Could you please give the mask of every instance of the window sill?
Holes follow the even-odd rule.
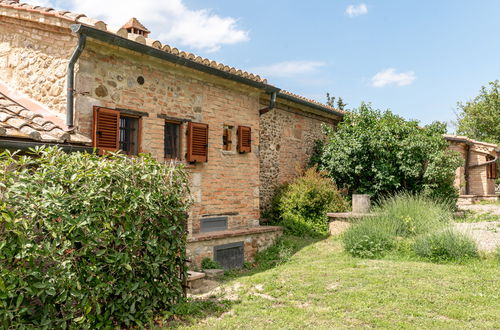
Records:
[[[224,155],[235,155],[237,154],[236,151],[233,151],[221,150],[221,154]]]

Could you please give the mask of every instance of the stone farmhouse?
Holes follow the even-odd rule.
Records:
[[[498,172],[497,169],[498,157],[500,150],[497,145],[473,140],[464,136],[448,135],[444,135],[450,144],[450,149],[459,152],[464,161],[464,165],[456,170],[455,185],[459,190],[461,203],[469,203],[483,199],[489,199],[496,200],[495,184]]]
[[[188,220],[188,254],[194,267],[198,267],[204,257],[213,258],[226,267],[238,266],[272,243],[281,233],[281,227],[259,226],[261,208],[267,205],[276,186],[293,178],[306,165],[315,140],[322,137],[320,126],[325,123],[333,126],[341,120],[343,113],[325,105],[279,89],[259,76],[191,54],[149,38],[150,31],[136,19],[132,19],[121,28],[112,29],[103,22],[80,14],[24,4],[13,0],[0,0],[0,149],[23,149],[34,146],[56,144],[70,151],[92,151],[95,147],[99,152],[121,150],[130,155],[149,153],[162,162],[183,162],[190,173],[191,189],[194,201]]]

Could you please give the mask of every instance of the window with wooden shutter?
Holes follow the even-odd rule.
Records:
[[[243,153],[247,152],[251,152],[251,128],[246,126],[238,126],[238,152]]]
[[[102,151],[118,151],[120,142],[119,138],[120,128],[120,112],[115,110],[97,107],[94,108],[93,127],[93,147],[97,148]]]
[[[189,162],[206,162],[208,159],[208,126],[207,124],[188,122],[187,152],[186,159]]]

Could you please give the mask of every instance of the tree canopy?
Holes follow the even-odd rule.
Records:
[[[459,111],[458,114],[458,124],[457,133],[464,135],[477,140],[494,143],[500,143],[500,82],[497,80],[489,83],[489,88],[486,86],[482,86],[479,95],[472,100],[464,103],[458,102]]]
[[[454,152],[447,150],[448,144],[442,135],[447,131],[444,123],[436,122],[420,128],[418,121],[404,119],[387,110],[383,112],[373,109],[370,104],[362,104],[359,108],[345,114],[344,119],[339,125],[336,131],[330,128],[326,128],[327,138],[323,145],[317,148],[318,153],[312,157],[312,163],[319,163],[319,168],[327,171],[339,187],[348,189],[349,193],[368,193],[376,196],[394,193],[403,190],[414,192],[420,192],[436,197],[446,198],[456,196],[457,192],[453,186],[455,170],[462,163],[458,155]]]

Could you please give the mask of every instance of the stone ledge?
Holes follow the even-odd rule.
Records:
[[[327,217],[329,218],[329,221],[337,221],[345,219],[353,219],[365,217],[370,216],[375,216],[379,214],[375,213],[358,213],[347,212],[343,213],[327,213]]]
[[[278,226],[260,226],[256,227],[241,229],[212,232],[199,234],[194,235],[187,240],[188,243],[193,242],[204,241],[231,237],[235,237],[256,234],[271,232],[279,231],[283,231],[283,228]]]

